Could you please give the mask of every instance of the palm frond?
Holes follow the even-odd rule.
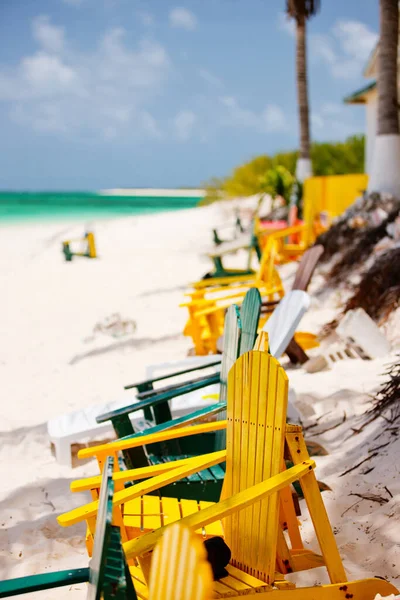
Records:
[[[289,16],[297,20],[304,19],[308,19],[317,13],[320,8],[320,0],[287,0],[286,5],[286,11]]]

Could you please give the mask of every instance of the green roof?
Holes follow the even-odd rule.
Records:
[[[374,81],[372,82],[366,86],[358,90],[352,94],[344,98],[344,102],[350,104],[361,104],[365,103],[365,98],[366,94],[376,88],[376,82]]]

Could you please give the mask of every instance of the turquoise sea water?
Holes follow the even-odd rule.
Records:
[[[127,215],[136,215],[196,207],[202,196],[195,197],[175,196],[118,196],[84,192],[0,192],[0,222],[11,221],[72,219],[109,217]]]

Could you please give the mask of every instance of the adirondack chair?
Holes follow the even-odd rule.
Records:
[[[251,230],[245,233],[228,242],[217,239],[219,243],[215,249],[207,253],[208,257],[212,260],[214,266],[214,270],[205,274],[202,279],[207,281],[209,285],[213,285],[214,280],[231,277],[238,278],[253,276],[256,272],[251,268],[253,252],[257,255],[258,260],[261,261],[262,255],[257,228],[255,219],[252,221]],[[227,269],[223,264],[223,257],[236,252],[239,250],[248,250],[247,267],[244,269]]]
[[[99,500],[93,555],[88,568],[74,569],[21,577],[0,582],[0,598],[31,593],[38,591],[88,582],[87,600],[109,599],[126,600],[136,600],[137,596],[135,591],[122,548],[121,538],[119,528],[112,524],[112,504],[114,491],[113,470],[113,458],[108,456],[104,467]]]
[[[176,521],[203,536],[211,535],[213,524],[218,523],[232,554],[227,576],[214,583],[215,597],[231,597],[257,592],[266,600],[273,594],[282,599],[332,599],[354,598],[368,600],[378,593],[384,596],[398,593],[395,587],[382,579],[374,578],[348,582],[314,473],[315,463],[309,458],[300,427],[285,424],[288,389],[288,381],[284,370],[274,358],[264,352],[252,351],[241,356],[229,372],[228,394],[227,447],[226,451],[189,459],[185,465],[136,485],[114,496],[114,511],[124,505],[123,523],[126,531],[133,529],[136,518],[136,536],[123,544],[127,560],[138,559],[141,569],[130,569],[135,582],[149,581],[153,549],[158,541],[172,528],[171,523]],[[180,478],[183,472],[190,474],[193,469],[220,463],[226,459],[226,476],[221,501],[204,507],[183,505],[180,510],[164,507],[160,516],[158,529],[145,494],[156,486],[161,487],[173,478]],[[289,486],[296,481],[300,482],[319,546],[321,554],[304,548],[297,520],[294,513]],[[284,578],[285,574],[317,567],[326,567],[331,583],[317,588],[298,588]],[[91,535],[98,502],[94,502],[59,518],[59,522],[64,525],[86,519]],[[285,452],[289,456],[294,466],[286,470],[284,466]]]
[[[164,489],[168,482],[177,481],[176,473],[183,472],[189,477],[194,473],[199,471],[199,464],[205,467],[214,467],[226,458],[226,450],[209,454],[205,457],[186,458],[173,463],[158,464],[144,469],[137,469],[114,473],[114,479],[119,488],[114,500],[116,505],[123,506],[121,517],[125,527],[125,537],[130,538],[149,528],[159,527],[165,522],[170,522],[172,515],[175,520],[181,516],[210,505],[209,501],[194,502],[186,499],[179,502],[164,496]],[[90,490],[94,501],[90,504],[59,517],[59,524],[66,526],[84,520],[88,521],[87,545],[89,553],[91,552],[92,538],[94,532],[92,516],[96,514],[96,501],[99,476],[74,482],[71,486],[72,491]],[[157,442],[167,438],[176,438],[213,430],[222,432],[226,427],[226,421],[219,421],[158,433],[147,437],[152,442]],[[115,455],[129,445],[138,445],[147,440],[141,439],[120,440],[110,444],[82,450],[81,457],[96,455],[100,469],[107,455]],[[147,494],[163,486],[162,499],[149,496],[139,499],[138,489],[144,484],[137,484],[125,490],[124,483],[140,480],[154,475],[151,486],[145,488]],[[265,362],[263,377],[264,385],[268,385],[269,377],[272,396],[274,401],[273,391],[276,387],[276,378]],[[207,530],[210,535],[222,535],[219,523]],[[265,333],[259,336],[255,347],[262,348],[265,343]],[[287,396],[283,400],[281,408],[286,420]],[[251,400],[257,412],[258,396],[254,393]],[[292,496],[288,504],[295,515]],[[134,495],[129,491],[134,488],[138,491]],[[135,502],[128,502],[134,498]],[[257,355],[263,354],[257,351]]]
[[[262,297],[270,301],[282,298],[284,294],[282,283],[278,273],[274,268],[271,256],[268,262],[262,259],[260,269],[253,280],[235,285],[223,285],[219,287],[196,289],[193,293],[187,294],[191,296],[190,302],[179,305],[188,309],[189,317],[184,329],[183,334],[192,338],[196,355],[216,354],[217,350],[216,343],[223,331],[224,315],[225,310],[229,305],[234,303],[241,304],[247,292],[251,289],[257,289]],[[207,294],[212,294],[208,298]]]
[[[272,356],[279,357],[283,352],[309,305],[310,299],[306,292],[298,291],[292,291],[280,303],[258,337],[254,349],[269,351]],[[215,501],[219,499],[225,473],[220,467],[214,467],[208,471],[190,476],[187,481],[172,484],[163,488],[163,496],[182,497],[188,499]],[[143,451],[143,439],[150,434],[161,434],[179,425],[199,422],[214,415],[219,419],[225,418],[226,402],[220,398],[217,403],[201,411],[196,411],[183,422],[181,419],[170,421],[121,440],[131,450],[130,443],[135,450]],[[251,310],[247,314],[249,321],[243,321],[243,328],[246,333],[242,331],[239,355],[251,348],[254,338],[254,325],[251,321]],[[73,491],[83,491],[92,489],[99,484],[99,479],[79,480],[73,486]],[[214,442],[208,445],[207,451],[225,448],[225,441],[224,432],[217,434]],[[80,451],[78,456],[83,458],[97,455],[100,471],[102,467],[101,448],[99,457],[97,453],[98,446],[90,449]],[[180,458],[186,458],[193,454],[193,447],[197,451],[200,446],[195,439],[186,438],[187,454]],[[289,400],[288,414],[291,419],[299,415],[293,405]],[[151,464],[156,464],[160,462],[160,458],[150,454]],[[124,482],[128,482],[131,469],[123,475]],[[175,454],[169,457],[163,457],[163,461],[179,458]],[[226,389],[222,388],[222,398],[226,397]],[[183,437],[179,442],[182,447]],[[218,400],[218,395],[212,399]],[[124,445],[123,452],[127,452]]]
[[[179,418],[160,423],[138,434],[138,438],[149,433],[156,433],[161,430],[173,429],[192,422],[208,419],[223,410],[226,397],[226,382],[227,374],[238,355],[252,348],[255,341],[261,301],[258,290],[249,290],[239,314],[238,308],[233,306],[227,314],[225,330],[227,335],[227,342],[221,365],[221,372],[218,377],[220,383],[219,402]],[[150,445],[145,448],[141,445],[123,450],[125,466],[129,468],[153,465],[167,461],[183,459],[194,454],[200,454],[225,445],[223,434],[219,436],[211,433],[194,439],[189,438]],[[224,473],[220,466],[192,476],[184,481],[175,483],[162,491],[165,496],[198,500],[214,500],[219,498]],[[129,413],[145,405],[153,406],[177,395],[185,393],[187,387],[179,388],[174,386],[170,389],[164,388],[158,395],[154,389],[148,398],[111,416],[118,423],[112,422],[117,433],[122,431],[124,440],[136,437],[129,418]],[[196,387],[199,391],[209,385],[210,378],[204,378],[195,382]],[[129,423],[121,428],[121,419],[126,419]]]
[[[196,311],[192,306],[192,321],[197,323],[199,328],[201,319],[208,319],[209,323],[214,326],[208,325],[208,333],[207,346],[203,343],[202,338],[203,333],[201,327],[200,330],[194,328],[190,331],[195,332],[195,337],[192,336],[196,350],[200,352],[206,348],[215,348],[216,352],[220,347],[220,340],[222,329],[220,320],[225,309],[232,303],[231,297],[221,300],[208,306],[204,306]],[[291,290],[301,290],[306,291],[318,261],[323,252],[323,248],[320,244],[311,248],[305,252],[299,264],[293,285]],[[308,358],[298,341],[292,339],[288,345],[288,354],[292,362],[299,362],[304,363]],[[280,299],[275,298],[271,300],[263,299],[261,312],[260,327],[264,325],[271,313],[279,303]],[[304,336],[298,335],[298,339],[304,343],[304,337],[307,340],[306,347],[313,347],[317,344],[313,336]],[[241,300],[240,296],[234,298],[235,303],[240,305]]]

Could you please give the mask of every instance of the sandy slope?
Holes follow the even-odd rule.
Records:
[[[203,274],[210,266],[201,255],[210,245],[210,228],[223,222],[225,209],[214,206],[175,213],[102,221],[95,224],[99,261],[80,259],[65,264],[60,250],[61,240],[81,234],[83,225],[60,223],[0,227],[0,312],[0,380],[2,384],[2,421],[0,430],[0,577],[5,578],[38,572],[87,565],[87,558],[83,542],[83,527],[61,529],[55,519],[58,514],[83,502],[84,496],[71,496],[69,482],[78,476],[97,472],[94,462],[81,464],[72,469],[58,465],[51,453],[46,434],[46,421],[53,416],[85,406],[121,397],[123,384],[143,377],[146,364],[183,358],[191,345],[181,334],[186,315],[179,306],[187,283]],[[288,369],[307,428],[319,417],[318,426],[307,429],[307,436],[320,442],[330,454],[317,458],[318,477],[333,489],[323,494],[349,576],[382,575],[400,585],[399,466],[400,441],[391,432],[385,433],[383,421],[374,422],[357,435],[352,435],[366,406],[367,395],[378,386],[387,359],[366,362],[360,360],[339,362],[331,371],[310,375],[299,369]],[[301,327],[313,331],[335,315],[338,297],[325,294],[316,297]],[[138,323],[136,333],[117,339],[100,333],[93,336],[94,325],[115,312]],[[40,598],[85,597],[84,586],[38,594]],[[350,494],[366,492],[376,494],[387,500],[383,505]],[[387,442],[373,458],[344,477],[339,476]],[[300,575],[303,581],[325,581],[318,571]],[[283,270],[289,286],[293,269],[291,265]],[[306,539],[312,546],[314,539],[305,520]],[[342,421],[344,413],[347,420],[330,431],[318,434]]]

